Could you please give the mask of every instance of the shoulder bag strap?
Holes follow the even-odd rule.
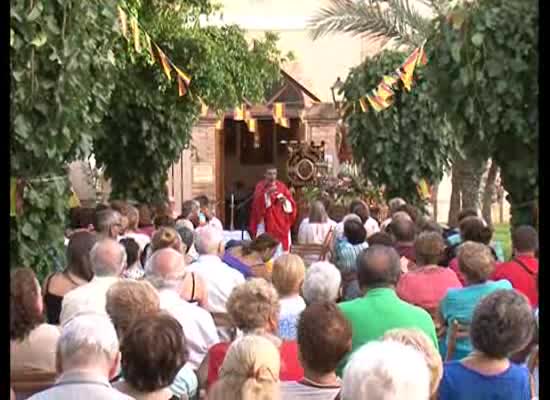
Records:
[[[536,274],[527,267],[523,262],[516,258],[515,257],[512,261],[521,266],[528,274],[533,276],[536,275]]]

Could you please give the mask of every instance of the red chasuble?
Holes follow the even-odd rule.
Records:
[[[252,238],[256,238],[258,225],[263,219],[265,226],[265,231],[272,236],[281,242],[284,251],[288,251],[290,246],[289,239],[289,233],[292,226],[295,221],[297,213],[296,204],[289,190],[283,182],[275,181],[276,190],[270,194],[271,205],[266,208],[265,196],[267,188],[266,181],[261,181],[256,186],[253,200],[249,227]],[[288,214],[283,209],[283,201],[276,197],[282,195],[292,204],[292,213]]]

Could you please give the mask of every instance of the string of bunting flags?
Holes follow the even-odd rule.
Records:
[[[126,11],[119,5],[117,6],[121,33],[128,41],[133,43],[134,48],[137,53],[141,53],[143,49],[141,38],[144,37],[144,44],[152,59],[153,64],[158,59],[161,65],[163,71],[169,81],[172,81],[172,72],[175,72],[175,76],[178,86],[178,95],[182,98],[188,91],[191,80],[190,76],[177,66],[172,61],[155,41],[151,37],[139,23],[138,18]],[[204,107],[204,103],[201,99],[201,103]]]
[[[412,88],[412,84],[415,70],[418,65],[427,65],[427,58],[424,50],[425,42],[414,50],[407,58],[400,67],[390,74],[383,76],[382,80],[377,87],[373,89],[359,99],[360,106],[363,112],[367,112],[371,107],[376,113],[386,109],[392,105],[394,101],[397,88],[397,84],[401,81],[405,89],[410,92]]]

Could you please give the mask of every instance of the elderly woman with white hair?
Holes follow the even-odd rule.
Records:
[[[308,269],[307,269],[303,285],[302,292],[306,304],[311,304],[324,301],[337,302],[341,295],[341,275],[339,270],[332,263],[324,261],[313,263]]]
[[[77,316],[68,321],[63,327],[57,348],[57,361],[58,369],[61,373],[55,385],[51,388],[34,395],[29,399],[36,400],[62,400],[91,398],[101,400],[105,399],[126,400],[132,399],[111,387],[109,380],[116,376],[120,363],[119,343],[115,329],[108,317],[104,315],[86,313]]]
[[[382,342],[376,341],[368,343],[355,352],[344,372],[341,398],[347,400],[427,400],[430,396],[430,372],[423,354],[412,347],[396,341],[389,340]]]

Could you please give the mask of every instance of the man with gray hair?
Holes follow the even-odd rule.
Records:
[[[103,315],[86,313],[75,317],[66,323],[62,330],[57,347],[57,367],[60,374],[55,386],[34,395],[29,399],[36,400],[57,400],[88,399],[101,400],[105,399],[124,400],[133,399],[111,387],[109,381],[116,376],[120,365],[119,343],[116,332],[109,318]]]
[[[430,373],[424,355],[413,347],[394,341],[374,341],[360,348],[352,357],[344,373],[341,397],[348,400],[393,400],[397,399],[418,400],[425,400],[430,398]]]
[[[224,250],[223,233],[217,229],[209,226],[205,226],[197,229],[195,232],[195,247],[199,255],[197,261],[189,266],[188,270],[196,273],[206,282],[208,293],[208,301],[206,307],[208,311],[218,313],[226,313],[226,303],[234,287],[244,282],[245,280],[242,274],[238,271],[232,268],[221,260]]]
[[[120,213],[110,208],[100,211],[96,213],[95,228],[96,231],[100,236],[117,240],[122,231],[121,217]]]
[[[341,294],[341,273],[332,263],[324,261],[314,263],[307,269],[303,285],[303,296],[305,301],[308,305],[317,302],[337,302]]]
[[[387,219],[383,221],[381,225],[380,226],[381,231],[385,231],[386,229],[392,221],[393,216],[397,212],[399,208],[406,204],[408,204],[401,198],[393,198],[388,201],[389,214]]]
[[[362,297],[339,304],[340,308],[353,327],[353,338],[352,353],[363,345],[379,338],[389,330],[399,328],[417,328],[424,332],[432,341],[436,349],[438,349],[438,340],[432,318],[426,311],[421,308],[405,302],[398,298],[395,289],[401,274],[401,264],[399,255],[394,248],[381,245],[373,245],[359,255],[357,259],[357,270],[359,286],[366,294]],[[347,356],[340,365],[338,370],[341,375],[348,358]]]
[[[219,337],[212,316],[205,309],[189,303],[181,297],[182,278],[185,273],[185,260],[182,254],[170,247],[156,251],[149,259],[146,266],[147,279],[159,292],[160,308],[173,316],[182,325],[184,332],[189,353],[188,363],[194,370],[198,368],[211,347],[219,342]]]
[[[63,299],[60,320],[61,325],[77,314],[83,312],[93,312],[106,314],[105,306],[106,302],[106,294],[109,288],[120,279],[119,277],[126,266],[126,252],[124,247],[115,240],[108,238],[104,238],[96,243],[90,252],[90,259],[94,275],[93,279],[88,283],[74,289],[65,295]]]

